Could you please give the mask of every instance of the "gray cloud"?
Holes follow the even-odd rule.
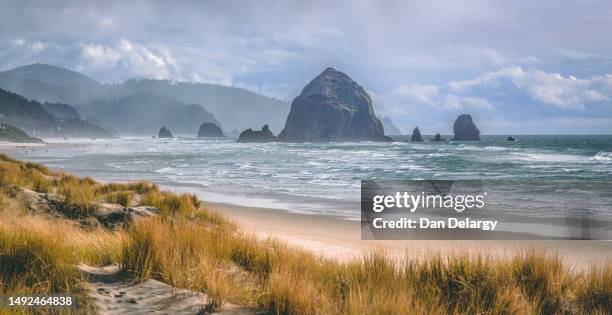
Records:
[[[604,80],[612,71],[612,41],[603,39],[605,30],[612,29],[612,5],[607,1],[472,1],[469,5],[455,1],[308,1],[233,1],[103,1],[79,2],[57,1],[2,1],[0,8],[0,69],[6,69],[35,62],[45,62],[75,69],[104,82],[119,82],[132,77],[147,77],[208,82],[244,87],[265,94],[291,100],[306,82],[328,65],[346,72],[375,95],[378,107],[387,115],[397,116],[400,125],[436,123],[410,115],[466,110],[489,115],[493,110],[503,119],[515,121],[522,119],[509,109],[525,101],[532,107],[557,108],[553,116],[566,115],[563,120],[592,115],[612,116],[605,106],[612,97]],[[497,73],[496,80],[472,86],[469,90],[453,91],[452,86],[483,79]],[[521,68],[522,75],[511,75],[508,71]],[[510,111],[509,117],[502,116],[501,109]]]

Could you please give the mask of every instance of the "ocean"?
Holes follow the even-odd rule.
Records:
[[[480,142],[430,142],[414,143],[406,142],[407,137],[398,137],[396,142],[390,143],[361,142],[357,143],[294,144],[284,143],[238,143],[233,139],[206,139],[191,137],[179,137],[171,139],[162,139],[147,137],[127,137],[109,140],[48,141],[68,144],[34,149],[19,149],[17,158],[42,163],[55,170],[60,170],[105,181],[127,181],[145,179],[176,190],[196,193],[205,200],[249,206],[285,209],[293,212],[324,214],[357,220],[360,215],[360,183],[362,179],[395,180],[440,179],[521,180],[578,180],[610,182],[612,178],[612,135],[579,136],[575,135],[516,135],[517,142],[506,142],[506,136],[484,136]]]

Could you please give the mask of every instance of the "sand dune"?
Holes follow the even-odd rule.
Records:
[[[141,283],[129,283],[125,277],[120,273],[117,264],[104,267],[93,267],[82,264],[78,267],[86,276],[88,280],[89,293],[97,308],[99,314],[203,314],[261,314],[253,310],[226,303],[221,311],[211,311],[208,301],[208,295],[184,289],[176,288],[156,280],[149,279]]]

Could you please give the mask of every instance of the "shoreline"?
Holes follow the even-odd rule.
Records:
[[[569,240],[557,241],[479,240],[361,240],[360,220],[352,220],[331,214],[304,214],[290,209],[232,204],[209,199],[195,191],[180,186],[164,184],[160,187],[171,191],[196,193],[201,197],[203,205],[213,211],[218,212],[237,223],[246,231],[251,232],[262,238],[273,237],[292,245],[300,247],[322,256],[343,261],[362,257],[365,252],[382,251],[397,257],[405,255],[410,258],[424,258],[439,254],[446,256],[457,254],[480,254],[507,257],[530,248],[537,250],[558,253],[569,263],[582,266],[598,263],[606,263],[612,261],[612,241],[573,241]],[[27,155],[22,155],[18,151],[23,144],[10,146],[0,143],[0,149],[27,161]],[[38,146],[51,148],[78,145],[69,143],[46,143]]]
[[[327,215],[300,214],[278,209],[239,206],[226,203],[211,202],[203,200],[202,205],[210,210],[221,214],[240,225],[246,232],[250,232],[262,238],[272,237],[283,241],[292,246],[297,246],[321,256],[342,261],[358,259],[368,252],[384,252],[390,256],[399,258],[405,255],[411,259],[427,258],[440,254],[446,257],[463,254],[493,256],[504,258],[526,250],[532,249],[539,252],[558,253],[564,261],[580,269],[587,268],[591,265],[608,263],[612,261],[612,241],[557,240],[361,240],[361,231],[360,222]]]

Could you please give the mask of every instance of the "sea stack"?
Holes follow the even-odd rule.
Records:
[[[432,141],[445,141],[445,139],[442,139],[440,134],[438,133],[437,133]]]
[[[215,124],[211,122],[205,122],[200,125],[198,132],[198,137],[225,137],[221,129]]]
[[[459,115],[454,124],[454,136],[453,141],[480,141],[480,131],[473,122],[471,115],[467,114]]]
[[[257,131],[250,128],[240,133],[238,140],[238,142],[272,142],[276,140],[276,137],[272,133],[269,128],[267,124],[263,126],[261,131]]]
[[[513,142],[517,140],[511,136],[510,136],[505,140],[508,141]]]
[[[418,127],[414,127],[416,128],[414,129],[411,137],[411,142],[423,142],[423,140],[420,131]]]
[[[370,97],[362,87],[345,74],[332,68],[327,68],[310,82],[293,101],[285,126],[278,138],[280,141],[291,142],[365,141],[393,141],[384,135],[384,129],[382,123],[375,115]]]
[[[173,138],[173,136],[170,130],[165,127],[161,127],[160,131],[159,129],[158,137],[161,138]]]

